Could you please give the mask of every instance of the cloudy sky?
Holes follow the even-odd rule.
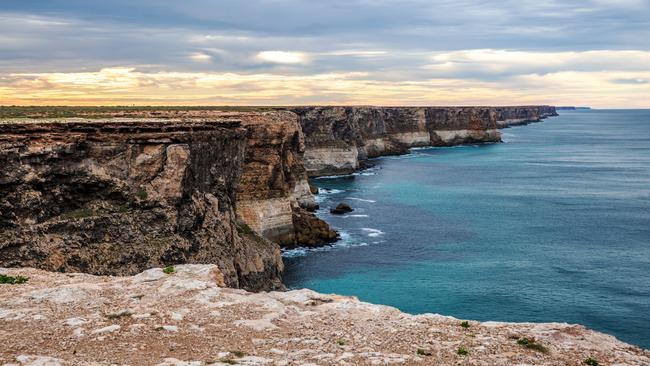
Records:
[[[436,105],[501,105],[524,104],[585,105],[597,107],[650,107],[650,0],[403,0],[399,1],[377,0],[103,0],[0,0],[0,104],[157,104],[225,105],[316,104]]]

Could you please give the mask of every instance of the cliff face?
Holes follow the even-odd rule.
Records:
[[[497,115],[497,122],[500,128],[516,125],[526,124],[532,122],[538,122],[545,118],[558,115],[554,106],[523,106],[521,107],[497,107],[495,108]]]
[[[337,239],[337,234],[324,222],[309,212],[317,207],[313,196],[310,191],[306,171],[303,164],[304,140],[302,131],[295,114],[287,111],[251,113],[232,113],[227,115],[240,119],[247,130],[247,144],[242,176],[237,193],[237,213],[251,228],[265,237],[276,242],[285,247],[321,245]]]
[[[86,122],[69,121],[54,123],[0,123],[0,164],[3,168],[0,178],[0,266],[29,266],[55,271],[79,271],[97,274],[133,274],[151,267],[188,262],[218,264],[227,285],[254,290],[280,288],[282,263],[278,246],[246,231],[236,223],[235,196],[244,160],[246,133],[238,121],[202,122],[127,120],[114,120]]]
[[[360,168],[368,158],[385,155],[406,153],[410,147],[421,146],[450,146],[467,143],[500,142],[500,134],[498,129],[512,124],[536,121],[551,115],[556,115],[554,107],[546,106],[533,106],[531,107],[298,107],[290,109],[299,115],[300,121],[305,138],[305,166],[309,175],[316,176],[350,173]]]

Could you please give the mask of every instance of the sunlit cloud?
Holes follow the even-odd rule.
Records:
[[[264,51],[257,53],[256,58],[261,61],[266,62],[285,64],[299,64],[307,62],[307,57],[305,53],[299,52],[273,51]]]
[[[574,101],[594,106],[621,105],[643,107],[650,92],[650,83],[621,83],[616,80],[650,80],[650,71],[586,72],[567,71],[554,73],[519,75],[506,79],[487,81],[462,79],[436,78],[425,80],[399,81],[381,80],[377,74],[365,72],[349,72],[300,75],[269,73],[167,72],[146,73],[133,68],[108,68],[93,72],[69,73],[11,74],[0,79],[0,97],[9,104],[173,104],[258,105],[321,104],[440,105],[512,104],[513,99],[522,104],[538,103],[557,104]]]
[[[527,104],[534,103],[590,105],[596,107],[649,107],[650,35],[650,0],[615,0],[537,1],[533,0],[399,1],[331,0],[326,3],[297,0],[225,0],[217,2],[197,0],[174,2],[113,0],[109,5],[83,6],[60,0],[37,2],[5,0],[0,7],[0,104],[361,104],[410,105]]]
[[[198,62],[204,62],[202,63],[208,62],[212,60],[212,56],[209,55],[204,53],[198,52],[194,52],[196,53],[193,53],[189,56],[193,61]]]

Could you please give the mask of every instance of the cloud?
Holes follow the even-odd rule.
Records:
[[[617,106],[640,107],[647,106],[647,97],[650,93],[650,84],[629,84],[612,81],[619,79],[650,79],[650,71],[588,72],[559,72],[542,75],[536,74],[515,76],[506,80],[490,81],[438,78],[404,81],[381,80],[376,73],[351,72],[298,75],[275,73],[161,72],[145,72],[130,68],[108,68],[93,72],[69,73],[41,73],[11,74],[0,78],[0,98],[8,104],[120,104],[259,105],[320,104],[434,105],[497,105],[512,104],[513,100],[523,104],[540,103],[560,105],[569,104],[599,106]]]
[[[307,62],[307,57],[304,53],[300,52],[274,51],[262,51],[257,54],[256,57],[259,60],[263,62],[267,62],[283,64],[301,64]]]
[[[0,103],[81,103],[86,95],[88,103],[249,103],[280,104],[295,103],[444,104],[499,103],[498,97],[507,98],[507,103],[540,103],[649,106],[639,93],[647,91],[649,76],[650,0],[545,0],[433,0],[333,0],[326,2],[299,0],[190,0],[186,1],[158,0],[91,2],[79,0],[54,0],[34,2],[3,0],[0,15]],[[606,90],[581,89],[570,80]]]
[[[191,59],[196,62],[208,62],[212,60],[212,56],[209,55],[204,53],[198,52],[194,52],[189,56],[190,58]]]
[[[454,78],[460,77],[479,78],[495,78],[526,74],[544,74],[562,71],[588,72],[593,71],[646,71],[650,70],[650,51],[621,50],[607,50],[576,52],[549,52],[478,49],[439,53],[432,56],[432,63],[422,66],[434,76]]]

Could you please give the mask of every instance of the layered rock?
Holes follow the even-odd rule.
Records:
[[[546,106],[534,106],[532,107],[298,107],[290,109],[299,115],[306,143],[305,166],[309,175],[315,176],[347,174],[363,167],[368,158],[386,155],[407,153],[410,147],[427,146],[450,146],[468,143],[501,142],[498,129],[513,124],[539,120],[551,115],[556,115],[554,107]]]
[[[554,106],[522,106],[520,107],[496,107],[497,117],[497,123],[501,129],[502,128],[517,125],[521,125],[533,122],[538,122],[545,118],[558,115]]]
[[[126,275],[136,273],[148,268],[177,263],[216,263],[223,274],[226,285],[256,290],[281,287],[282,262],[278,246],[245,230],[236,220],[235,203],[239,180],[245,160],[246,132],[239,122],[222,118],[203,121],[128,119],[1,122],[0,127],[0,165],[4,168],[0,178],[0,266],[29,266],[55,271],[79,271],[96,274]]]
[[[310,189],[305,168],[303,164],[304,138],[296,114],[286,111],[231,113],[227,115],[240,119],[247,130],[247,145],[241,182],[237,194],[237,213],[253,230],[285,247],[322,245],[337,240],[337,234],[324,222],[309,212],[314,210],[317,206]]]
[[[321,294],[308,290],[256,294],[222,287],[224,274],[214,265],[183,265],[166,275],[159,267],[131,277],[98,277],[82,274],[67,275],[30,269],[0,269],[1,274],[29,277],[28,282],[18,285],[0,285],[0,336],[4,342],[0,350],[0,364],[11,365],[197,365],[394,365],[586,365],[585,360],[591,359],[602,365],[650,365],[650,352],[624,343],[612,337],[577,325],[554,323],[505,323],[468,321],[465,328],[460,320],[438,315],[408,315],[390,307],[368,304],[351,297]]]

